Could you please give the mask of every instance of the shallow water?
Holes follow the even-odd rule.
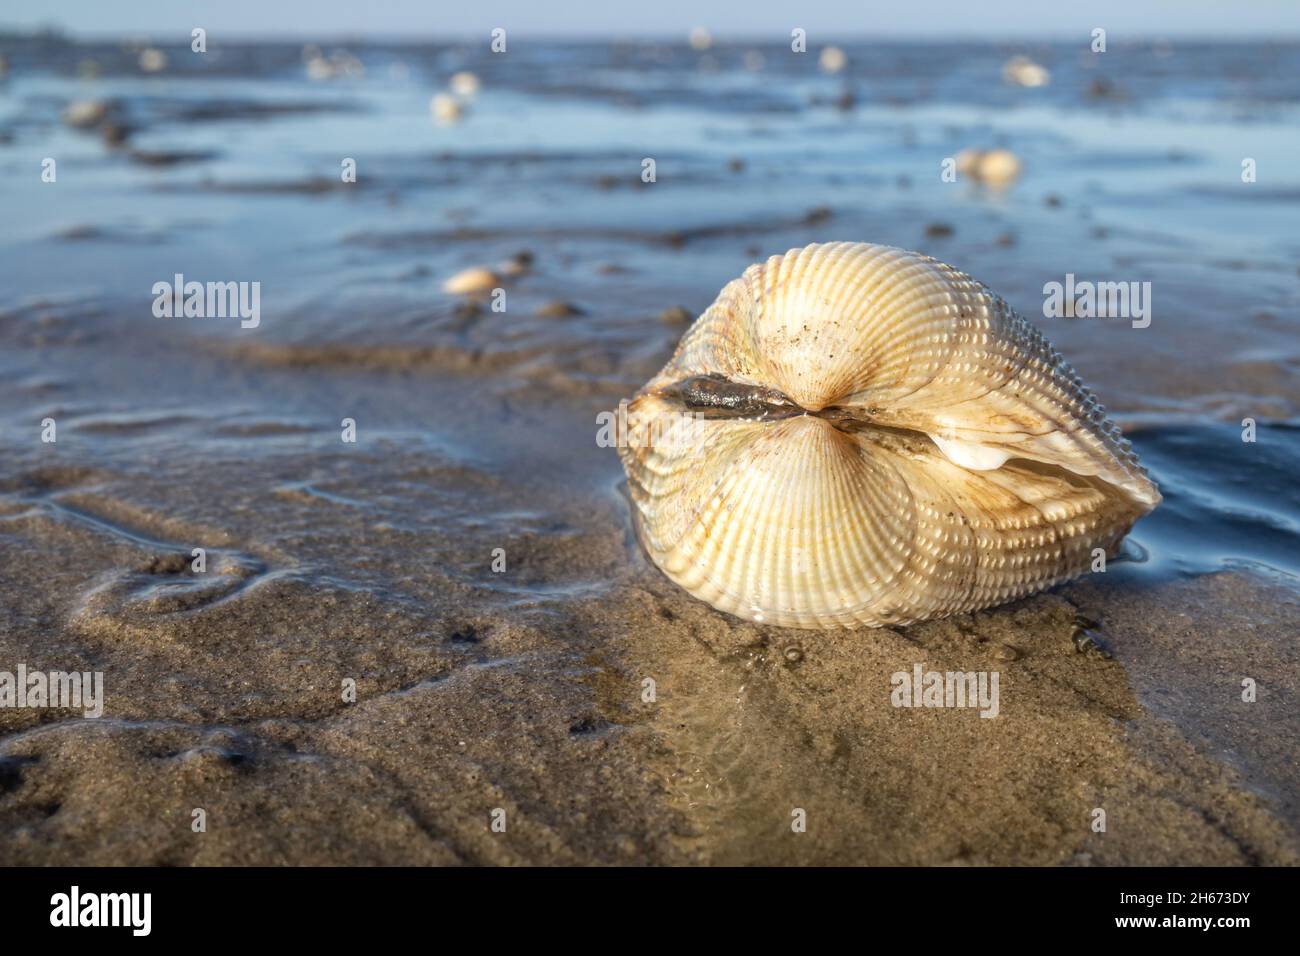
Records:
[[[0,760],[23,761],[0,800],[8,856],[23,861],[275,862],[313,858],[264,812],[283,803],[343,861],[1293,862],[1296,846],[1294,629],[1300,570],[1298,325],[1300,45],[1117,45],[1100,58],[1071,48],[906,44],[847,46],[849,69],[830,77],[783,46],[513,45],[507,57],[459,46],[352,46],[351,75],[309,81],[300,45],[167,48],[169,69],[146,77],[123,45],[0,39],[11,72],[0,86],[0,443],[0,533],[4,594],[0,659],[104,669],[111,699],[101,731],[43,714],[0,712]],[[870,636],[785,633],[726,620],[667,585],[634,547],[614,453],[596,446],[596,418],[656,372],[685,326],[659,318],[672,305],[696,314],[748,263],[809,241],[859,239],[920,249],[975,275],[1038,323],[1124,425],[1166,497],[1107,573],[1000,611]],[[998,647],[1014,648],[1007,732],[878,712],[873,677],[926,655],[971,668]],[[192,280],[261,282],[261,320],[153,318],[151,286],[178,273]],[[1043,318],[1043,285],[1066,277],[1152,283],[1152,320]],[[1156,820],[1146,834],[1095,847],[1067,821],[1107,787]],[[1025,174],[1003,193],[940,180],[941,163],[965,146],[1014,148]],[[465,266],[495,265],[526,250],[533,268],[507,283],[507,312],[469,308],[440,288]],[[226,802],[245,830],[194,849],[158,822],[197,791]],[[109,99],[131,135],[117,147],[58,120],[67,103]],[[1248,721],[1206,702],[1207,689],[1257,671],[1271,691]],[[428,100],[460,68],[483,79],[460,124],[435,124]],[[774,840],[796,798],[841,822],[797,847]],[[973,752],[999,788],[950,794],[940,764]],[[1022,90],[1001,82],[1001,63],[1023,51],[1052,68],[1049,87]],[[1070,644],[1076,613],[1091,618],[1116,660],[1085,665]],[[508,805],[524,822],[513,845],[481,833],[484,807]],[[1197,778],[1233,821],[1210,834],[1197,827]],[[355,793],[383,794],[384,821],[356,822]],[[94,821],[136,841],[97,847],[75,835]],[[1003,841],[985,821],[1006,818],[1030,829]],[[663,692],[658,711],[637,696],[647,673]],[[207,548],[208,577],[186,571],[192,547]],[[343,677],[358,679],[360,704],[338,702]],[[357,183],[339,181],[343,157],[357,160]],[[1259,181],[1241,182],[1241,158],[1256,159]],[[39,441],[44,418],[58,421],[58,443]],[[40,182],[42,158],[57,159],[57,182]],[[555,300],[577,307],[564,317],[536,313]],[[339,441],[343,418],[357,421],[358,443]],[[657,182],[640,182],[645,157],[656,159]],[[1244,417],[1259,422],[1255,443],[1242,442]],[[101,796],[145,788],[135,803]]]
[[[1137,432],[1133,437],[1140,457],[1159,482],[1165,502],[1144,520],[1129,538],[1140,548],[1130,565],[1139,573],[1195,575],[1225,568],[1254,569],[1300,579],[1300,498],[1292,478],[1300,464],[1300,438],[1294,426],[1280,425],[1259,429],[1254,443],[1243,442],[1239,426],[1174,426]]]

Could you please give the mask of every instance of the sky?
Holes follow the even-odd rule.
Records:
[[[0,11],[0,30],[30,30],[52,26],[74,36],[186,36],[194,26],[229,35],[303,37],[329,36],[435,38],[486,35],[496,26],[522,36],[631,36],[682,37],[695,26],[706,26],[717,40],[787,36],[794,26],[806,29],[810,39],[901,37],[1066,38],[1089,34],[1094,27],[1104,27],[1110,36],[1300,37],[1300,0],[926,0],[922,2],[887,3],[880,0],[396,0],[39,0],[32,2],[6,0]]]

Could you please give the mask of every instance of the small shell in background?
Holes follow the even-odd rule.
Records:
[[[480,294],[491,291],[503,284],[501,277],[491,270],[480,267],[474,267],[459,272],[447,279],[443,285],[443,291],[450,294],[463,295]]]
[[[71,102],[64,110],[62,114],[63,121],[69,126],[82,129],[92,128],[98,125],[106,119],[109,113],[109,104],[101,100],[87,100]]]
[[[1008,149],[992,149],[982,155],[977,165],[976,176],[984,184],[994,188],[1005,188],[1017,179],[1021,172],[1021,163],[1018,157]]]
[[[166,68],[169,59],[163,51],[156,48],[146,48],[139,55],[138,62],[140,69],[144,72],[151,73],[160,72]]]
[[[967,148],[960,151],[955,158],[956,169],[959,174],[966,177],[975,178],[977,169],[984,152],[982,149]]]
[[[430,110],[433,117],[437,122],[448,125],[458,122],[463,117],[464,109],[460,101],[452,95],[440,93],[434,95],[430,102]]]
[[[1047,68],[1022,55],[1018,55],[1009,59],[1003,66],[1002,74],[1005,81],[1014,85],[1031,88],[1043,87],[1049,84],[1051,75]]]
[[[824,47],[819,56],[819,66],[822,71],[828,73],[837,73],[842,71],[847,64],[847,56],[841,48],[833,46]]]
[[[1017,155],[1009,150],[1002,148],[987,150],[968,148],[957,153],[955,161],[958,174],[993,189],[1004,189],[1018,179],[1022,170],[1022,164]]]
[[[480,80],[476,74],[466,71],[462,71],[454,74],[450,79],[448,85],[450,90],[455,96],[465,98],[472,97],[478,93],[481,87]]]

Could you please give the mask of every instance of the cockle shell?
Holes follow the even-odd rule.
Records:
[[[807,246],[752,266],[727,286],[685,334],[669,363],[628,404],[619,442],[640,539],[654,564],[692,595],[741,618],[778,626],[826,628],[904,624],[996,605],[1054,585],[1090,568],[1096,547],[1112,552],[1136,519],[1160,502],[1160,494],[1096,399],[1038,331],[980,283],[933,258],[887,246],[837,242]]]

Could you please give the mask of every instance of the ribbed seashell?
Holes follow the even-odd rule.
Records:
[[[980,283],[933,258],[887,246],[838,242],[806,246],[752,266],[728,285],[685,334],[670,362],[629,402],[619,444],[640,539],[653,562],[686,591],[725,612],[775,626],[826,628],[903,624],[996,605],[1054,585],[1090,568],[1095,547],[1112,553],[1135,520],[1160,502],[1160,494],[1096,399],[1038,331]]]

